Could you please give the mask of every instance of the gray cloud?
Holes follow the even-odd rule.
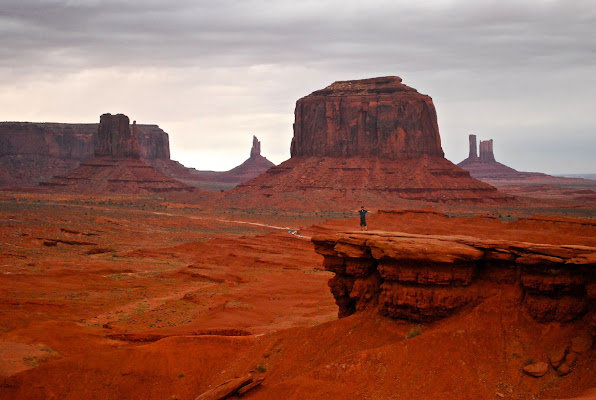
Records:
[[[80,71],[94,71],[86,84],[101,98],[99,87],[114,93],[123,82],[110,83],[97,77],[114,70],[118,80],[134,78],[130,90],[143,90],[146,96],[155,96],[155,108],[143,100],[148,115],[164,119],[149,121],[178,127],[184,136],[193,131],[181,121],[190,116],[190,109],[170,107],[163,96],[203,102],[202,95],[209,93],[204,109],[209,109],[211,125],[194,129],[216,129],[219,124],[230,130],[220,136],[239,134],[224,119],[232,113],[245,122],[251,119],[246,113],[274,115],[291,114],[295,100],[336,80],[400,74],[406,83],[435,98],[446,155],[456,162],[465,157],[466,137],[471,129],[481,136],[492,136],[505,145],[531,128],[543,132],[545,141],[562,134],[581,142],[596,126],[590,111],[594,106],[596,51],[596,5],[591,1],[468,1],[399,2],[391,1],[275,1],[271,0],[173,1],[152,1],[0,0],[0,89],[7,92],[27,86],[24,103],[37,92],[26,83],[62,82],[66,92]],[[287,151],[292,126],[274,150],[277,155]],[[247,127],[263,126],[265,136],[276,137],[267,127],[281,126],[273,120],[259,125],[251,122]],[[154,75],[177,75],[181,80],[160,84]],[[537,156],[537,168],[558,168]],[[586,160],[581,167],[596,170],[594,161]],[[139,106],[129,105],[133,111],[143,114]],[[159,107],[171,111],[167,116],[161,113]],[[18,111],[18,105],[4,109]],[[218,108],[212,103],[225,100]]]
[[[346,1],[306,2],[250,0],[246,1],[224,1],[215,2],[107,1],[5,1],[0,15],[4,36],[3,64],[23,65],[37,56],[37,65],[59,65],[61,60],[56,54],[66,55],[65,64],[76,61],[75,67],[127,65],[147,66],[200,64],[206,66],[222,65],[235,66],[269,63],[337,66],[347,61],[364,66],[381,60],[407,66],[413,64],[422,69],[522,67],[536,63],[553,63],[553,67],[568,62],[595,62],[593,26],[596,22],[594,6],[588,2],[571,1],[549,2],[452,2],[447,5],[433,8],[390,2],[372,2],[368,5]]]

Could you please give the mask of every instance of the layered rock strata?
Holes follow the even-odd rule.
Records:
[[[98,144],[95,150],[95,156],[100,157],[114,157],[139,159],[140,155],[138,143],[136,135],[137,131],[136,120],[131,131],[130,126],[130,122],[128,117],[122,114],[112,115],[108,113],[101,116],[98,131]]]
[[[0,166],[6,171],[7,177],[0,184],[19,186],[35,185],[55,176],[64,174],[78,166],[81,161],[94,156],[98,142],[98,124],[37,123],[27,122],[0,122]],[[140,158],[148,161],[157,160],[169,160],[170,156],[168,134],[156,125],[137,124],[135,135],[137,139]]]
[[[135,122],[131,128],[127,116],[121,114],[115,115],[105,114],[100,117],[100,123],[98,127],[98,142],[95,152],[95,156],[84,161],[75,169],[63,175],[54,177],[46,182],[41,182],[42,186],[60,190],[84,193],[120,193],[143,194],[170,191],[181,191],[192,190],[189,186],[161,174],[148,164],[140,159],[140,153],[138,141],[138,128]]]
[[[230,203],[264,204],[277,206],[326,208],[337,206],[336,197],[342,202],[356,204],[364,203],[385,206],[401,199],[441,202],[447,201],[504,202],[512,198],[498,192],[495,188],[472,178],[468,174],[445,159],[441,145],[435,109],[431,98],[403,84],[400,77],[383,77],[361,80],[336,82],[297,101],[295,112],[294,135],[291,145],[291,158],[256,178],[241,185],[226,197]]]
[[[417,158],[422,156],[443,157],[435,109],[431,98],[402,83],[400,77],[384,77],[370,79],[336,82],[324,89],[315,92],[297,101],[295,114],[294,133],[291,148],[291,157],[350,157],[354,156],[379,157],[395,160]]]
[[[539,321],[570,321],[593,309],[596,302],[596,248],[571,245],[563,246],[481,239],[463,236],[434,236],[379,231],[375,232],[349,232],[319,235],[312,238],[316,251],[323,256],[325,269],[337,274],[328,282],[339,308],[339,316],[343,317],[374,306],[385,316],[413,321],[429,321],[449,316],[466,306],[481,302],[486,292],[483,283],[489,282],[493,285],[507,285],[514,290],[521,289],[519,300],[529,315]]]

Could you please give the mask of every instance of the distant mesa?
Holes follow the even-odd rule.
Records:
[[[299,207],[334,208],[363,203],[388,206],[399,199],[439,202],[463,201],[482,202],[505,202],[511,199],[491,186],[470,177],[469,173],[457,167],[445,159],[441,144],[435,109],[431,98],[402,83],[400,77],[383,77],[369,79],[337,82],[296,101],[294,135],[291,145],[291,158],[254,179],[241,185],[226,196],[225,201],[238,204],[268,205],[293,208]]]
[[[128,117],[122,114],[113,115],[105,114],[100,117],[98,129],[98,141],[95,152],[95,156],[80,163],[79,167],[63,175],[51,178],[46,182],[41,182],[42,186],[60,190],[81,193],[117,193],[146,194],[159,192],[182,191],[188,191],[194,188],[159,173],[151,166],[140,159],[140,153],[136,130],[138,129],[135,121],[132,132]]]
[[[45,181],[54,176],[63,175],[77,167],[80,162],[95,156],[97,150],[101,153],[107,154],[111,151],[117,151],[119,144],[114,142],[104,142],[106,147],[101,149],[97,148],[99,141],[98,123],[81,124],[18,122],[0,122],[0,172],[0,186],[33,186]],[[156,125],[140,125],[133,126],[133,135],[137,137],[138,154],[141,159],[150,162],[154,160],[170,160],[170,155],[168,134]],[[133,150],[134,156],[137,150]]]

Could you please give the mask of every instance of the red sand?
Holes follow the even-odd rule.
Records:
[[[218,384],[251,371],[266,378],[261,387],[245,394],[244,399],[367,399],[416,398],[421,399],[570,398],[596,386],[594,348],[580,356],[571,373],[561,378],[551,370],[543,379],[524,375],[520,369],[530,361],[545,360],[548,352],[593,329],[585,318],[566,324],[541,324],[526,316],[513,300],[517,293],[496,291],[487,286],[487,300],[450,318],[421,326],[421,334],[411,339],[404,338],[417,324],[391,320],[366,311],[337,321],[337,307],[326,283],[332,275],[322,269],[322,257],[316,254],[308,238],[316,232],[357,228],[357,218],[329,221],[316,228],[293,229],[314,222],[322,216],[269,211],[253,214],[242,210],[227,212],[151,197],[120,196],[91,198],[86,196],[7,193],[0,194],[0,266],[0,399],[192,399]],[[506,223],[491,217],[453,218],[429,211],[372,214],[369,219],[370,228],[416,233],[459,234],[545,243],[596,246],[596,229],[593,221],[554,217],[529,219]]]

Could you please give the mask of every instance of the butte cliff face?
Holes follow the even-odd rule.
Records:
[[[297,101],[295,114],[294,135],[291,147],[291,157],[351,157],[356,156],[385,158],[395,160],[418,158],[425,155],[430,156],[443,157],[435,109],[431,98],[403,84],[400,77],[384,77],[380,78],[336,82],[324,89],[315,92]]]
[[[98,142],[95,151],[95,157],[84,160],[77,168],[62,175],[54,177],[46,182],[42,182],[42,186],[63,191],[83,193],[124,193],[143,194],[159,192],[191,190],[189,186],[163,175],[151,166],[140,159],[141,154],[138,139],[138,129],[135,122],[131,128],[128,116],[120,114],[115,115],[105,114],[100,117],[100,122],[97,129]]]
[[[256,178],[239,186],[228,194],[224,200],[234,204],[261,205],[290,208],[344,209],[365,203],[371,207],[394,205],[399,200],[414,200],[438,202],[464,201],[469,202],[503,202],[512,198],[497,191],[494,187],[474,179],[466,172],[445,159],[441,145],[435,109],[431,98],[402,83],[397,76],[361,80],[336,82],[297,101],[295,112],[294,135],[291,146],[291,158]]]
[[[13,185],[18,186],[35,185],[57,175],[62,175],[77,167],[81,161],[94,156],[98,143],[98,124],[35,123],[27,122],[0,122],[0,165],[5,172],[6,177],[0,184],[7,186]],[[164,160],[170,158],[168,134],[155,125],[142,125],[136,125],[136,133],[140,158],[150,161],[159,159]]]
[[[95,150],[95,156],[100,157],[105,157],[130,158],[139,159],[140,157],[138,142],[136,135],[137,129],[135,120],[132,131],[130,128],[130,122],[128,117],[122,114],[113,115],[109,114],[105,114],[100,117],[100,123],[98,129],[98,144]]]

